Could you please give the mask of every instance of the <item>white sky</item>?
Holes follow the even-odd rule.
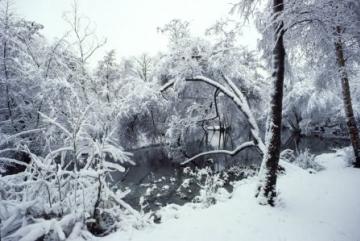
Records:
[[[162,26],[174,18],[178,18],[190,21],[192,33],[198,35],[202,35],[205,30],[219,19],[227,16],[231,7],[230,3],[239,0],[78,0],[81,15],[89,17],[96,25],[96,32],[99,38],[107,37],[107,43],[92,61],[98,59],[106,51],[112,49],[116,50],[118,57],[123,56],[138,55],[145,52],[153,54],[166,49],[166,38],[156,31],[157,27]],[[69,29],[62,16],[64,12],[71,10],[73,0],[14,0],[16,10],[19,15],[24,17],[28,20],[32,20],[44,25],[43,33],[50,41],[56,37],[60,37]],[[252,31],[248,30],[244,37],[244,42],[253,48],[256,44],[256,34]]]

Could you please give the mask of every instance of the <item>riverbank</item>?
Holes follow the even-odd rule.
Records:
[[[252,178],[241,181],[237,183],[231,199],[226,200],[208,208],[198,208],[191,204],[180,207],[164,209],[162,223],[157,225],[152,225],[140,230],[120,231],[102,239],[102,241],[120,241],[124,240],[141,241],[163,241],[167,240],[178,241],[217,241],[221,240],[234,241],[244,240],[245,241],[260,240],[323,241],[333,240],[335,241],[360,240],[360,232],[358,226],[360,222],[360,210],[359,205],[360,191],[358,187],[360,183],[360,170],[348,167],[346,155],[340,152],[323,154],[316,157],[316,162],[324,166],[324,170],[314,174],[299,168],[287,168],[287,173],[279,178],[278,187],[280,192],[278,205],[274,208],[258,205],[254,196],[254,192],[257,180]]]

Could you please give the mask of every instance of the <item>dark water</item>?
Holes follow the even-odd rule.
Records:
[[[283,133],[282,144],[282,149],[291,149],[295,151],[302,151],[307,149],[313,154],[320,154],[326,152],[333,152],[335,149],[345,147],[350,145],[350,140],[346,138],[341,137],[337,138],[333,137],[334,138],[325,138],[317,136],[301,136],[297,134],[294,134],[288,131]]]
[[[122,188],[126,187],[131,189],[131,193],[123,199],[136,208],[140,209],[139,201],[141,196],[146,197],[146,206],[145,210],[153,210],[170,203],[182,204],[191,201],[192,198],[197,195],[198,190],[192,190],[186,195],[179,196],[178,193],[179,188],[184,180],[183,167],[178,164],[186,159],[186,157],[169,157],[167,148],[163,145],[158,145],[134,150],[132,159],[136,162],[136,166],[128,166],[126,173],[116,173],[113,177],[116,184]],[[335,148],[339,148],[347,146],[350,144],[349,140],[342,138],[323,138],[312,136],[305,136],[295,135],[290,132],[284,132],[282,140],[282,149],[291,149],[297,151],[301,151],[307,148],[311,153],[316,154],[324,152],[331,152]],[[207,156],[206,158],[200,158],[190,165],[193,167],[202,167],[210,165],[213,170],[220,170],[230,166],[240,166],[244,167],[251,166],[260,166],[261,158],[258,152],[254,149],[249,149],[232,157],[226,157],[218,155]],[[215,140],[209,138],[207,145],[199,145],[199,141],[188,143],[187,152],[193,155],[202,151],[212,149],[216,149],[219,142],[215,135]],[[228,145],[223,145],[228,149],[233,149]],[[214,162],[208,162],[210,158]]]

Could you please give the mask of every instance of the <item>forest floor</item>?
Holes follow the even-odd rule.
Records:
[[[256,177],[247,179],[237,183],[231,199],[216,204],[208,208],[195,208],[191,204],[176,208],[167,208],[161,224],[155,224],[139,230],[135,229],[128,231],[120,231],[102,239],[102,241],[120,241],[124,240],[143,241],[236,241],[242,240],[247,241],[257,240],[262,241],[304,241],[308,240],[315,241],[360,241],[360,169],[347,167],[345,157],[336,153],[330,153],[317,156],[315,161],[324,166],[325,170],[312,174],[305,170],[289,165],[287,172],[278,179],[279,201],[276,207],[260,206],[254,196],[257,181]]]

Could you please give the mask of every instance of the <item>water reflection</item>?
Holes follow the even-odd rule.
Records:
[[[140,197],[150,192],[154,192],[148,202],[150,203],[147,209],[155,209],[168,203],[173,203],[182,204],[190,200],[178,197],[175,193],[183,181],[183,168],[178,164],[187,158],[179,156],[178,158],[169,157],[167,148],[163,145],[158,145],[138,149],[133,151],[134,155],[132,159],[136,162],[136,166],[128,166],[126,173],[118,173],[114,174],[114,180],[119,186],[131,188],[132,192],[124,199],[136,208],[140,208]],[[316,154],[324,152],[329,152],[336,148],[344,147],[349,145],[349,140],[342,138],[323,138],[312,136],[302,136],[297,133],[293,133],[289,131],[284,131],[282,137],[282,149],[291,149],[298,152],[308,148],[311,153]],[[234,156],[212,155],[201,157],[189,165],[198,167],[211,166],[215,171],[219,171],[231,166],[248,166],[252,165],[259,166],[262,158],[255,148],[250,148]],[[207,137],[194,140],[187,140],[185,152],[190,156],[203,151],[218,149],[233,149],[236,144],[231,136],[217,131],[209,131]],[[241,139],[239,143],[247,140]]]
[[[337,137],[331,137],[325,138],[317,136],[304,136],[297,133],[293,133],[290,131],[284,131],[282,135],[282,149],[291,149],[295,151],[304,151],[307,147],[311,153],[315,154],[319,154],[325,152],[331,152],[335,150],[333,149],[340,148],[351,145],[349,139],[341,137],[335,138]]]

